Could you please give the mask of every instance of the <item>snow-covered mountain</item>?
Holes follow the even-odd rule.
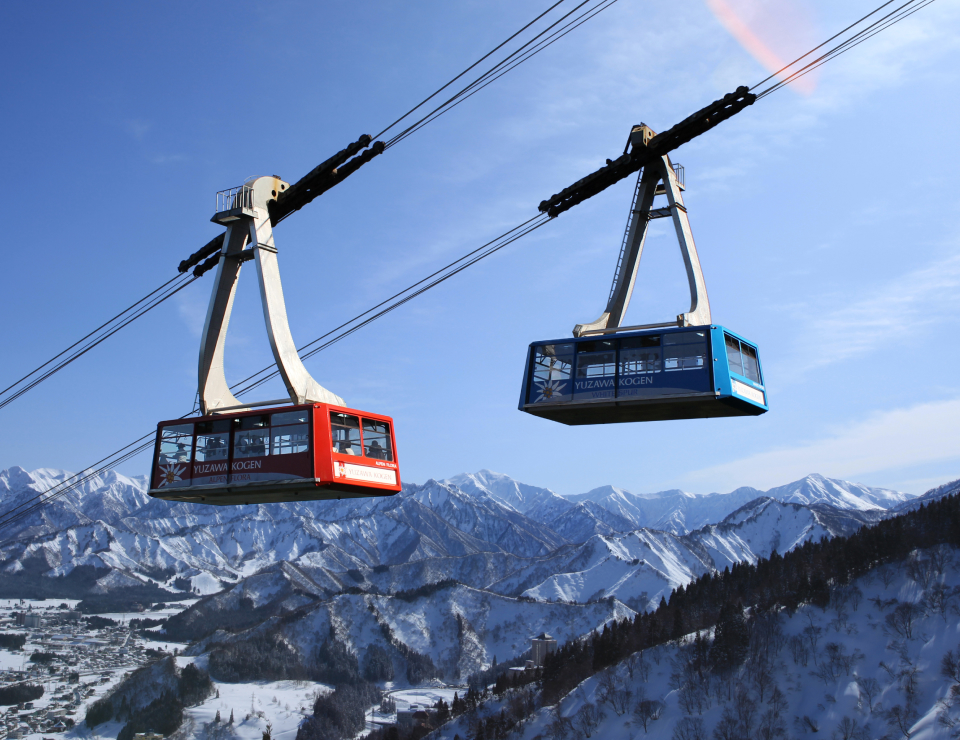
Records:
[[[260,574],[306,579],[293,590],[323,600],[349,590],[388,594],[449,580],[508,597],[581,602],[613,597],[637,609],[707,570],[768,555],[774,547],[783,552],[808,539],[848,532],[885,514],[884,507],[908,499],[905,494],[812,476],[761,495],[754,489],[698,496],[678,491],[638,495],[606,485],[572,500],[488,470],[443,481],[404,486],[402,493],[390,498],[232,507],[206,507],[151,499],[144,491],[144,480],[110,473],[95,478],[9,527],[0,550],[0,585],[19,574],[70,578],[83,571],[93,594],[138,584],[212,594]],[[0,473],[0,506],[7,511],[69,477],[64,471],[10,469]]]
[[[732,512],[759,497],[768,497],[784,503],[794,503],[809,506],[823,505],[846,511],[886,511],[913,499],[913,495],[886,489],[869,487],[845,481],[830,479],[814,474],[789,484],[763,491],[748,487],[739,488],[729,493],[693,494],[678,490],[670,490],[657,493],[637,494],[611,486],[604,486],[585,493],[566,497],[573,502],[583,504],[592,503],[629,522],[630,528],[645,527],[684,534],[711,523],[719,522]]]
[[[926,740],[955,738],[960,724],[960,672],[957,667],[957,618],[946,607],[943,594],[954,600],[960,591],[959,553],[951,548],[941,573],[910,567],[910,560],[884,567],[836,590],[826,609],[811,604],[760,616],[747,631],[750,645],[742,664],[728,671],[708,669],[713,653],[698,652],[693,634],[643,652],[638,652],[566,690],[553,702],[541,701],[508,731],[519,740],[578,735],[585,726],[592,736],[606,740],[705,738],[915,738]],[[432,736],[442,740],[464,737],[478,723],[474,714],[466,714],[439,728]],[[508,717],[515,695],[491,696],[479,714],[484,717]],[[714,641],[710,629],[701,634],[708,646]],[[932,553],[919,551],[914,555],[928,559]]]

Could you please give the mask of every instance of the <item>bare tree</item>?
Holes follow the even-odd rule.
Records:
[[[591,703],[585,703],[580,708],[575,715],[572,721],[575,728],[586,738],[590,738],[599,725],[605,717],[604,713],[595,705]]]
[[[886,589],[889,587],[897,577],[897,571],[890,565],[884,565],[877,569],[877,574]]]
[[[631,704],[632,692],[617,681],[616,677],[613,671],[609,669],[600,675],[599,686],[600,701],[609,705],[618,716],[623,716],[630,708]]]
[[[934,568],[931,561],[921,557],[919,553],[915,551],[911,555],[906,564],[906,571],[908,576],[919,585],[926,590],[934,574]]]
[[[706,730],[702,718],[684,717],[678,722],[673,731],[672,740],[707,740]]]
[[[861,701],[866,700],[868,712],[872,714],[873,708],[874,698],[880,695],[881,688],[879,682],[873,678],[867,678],[857,676],[856,681]]]
[[[807,640],[811,652],[816,662],[817,649],[819,638],[823,631],[821,627],[811,624],[804,628],[803,633],[804,636]]]
[[[631,680],[637,673],[642,681],[645,682],[649,679],[650,666],[649,662],[644,655],[644,650],[638,650],[627,657],[624,662]]]
[[[953,555],[952,548],[944,544],[936,546],[930,550],[929,555],[932,564],[936,575],[941,576],[944,574],[947,568],[952,563]]]
[[[900,604],[889,614],[885,618],[885,623],[888,629],[895,634],[908,639],[912,639],[914,631],[915,624],[922,615],[922,610],[919,606],[906,602]]]
[[[834,628],[835,632],[839,633],[842,629],[846,628],[849,620],[849,613],[842,607],[836,611],[836,617],[829,622],[830,626]]]
[[[856,612],[863,598],[863,593],[861,589],[855,585],[849,586],[850,604],[854,611]]]
[[[819,726],[817,721],[808,715],[805,715],[801,718],[796,718],[796,724],[802,731],[815,734],[819,732]]]
[[[910,729],[913,724],[913,711],[900,705],[896,705],[885,712],[884,716],[889,727],[895,731],[899,732],[905,738],[910,738],[911,734]]]
[[[778,717],[780,717],[789,704],[785,695],[780,689],[778,685],[774,685],[773,689],[767,702],[770,709]]]
[[[809,658],[809,648],[804,638],[799,635],[793,635],[788,642],[789,649],[795,665],[807,666]]]
[[[941,675],[946,678],[950,679],[960,685],[960,659],[954,654],[953,650],[948,650],[942,658],[941,665]],[[957,652],[960,653],[960,647]]]
[[[870,732],[869,725],[865,725],[861,726],[856,719],[844,716],[831,735],[834,740],[869,740]]]
[[[735,714],[731,706],[725,707],[721,718],[714,728],[714,740],[741,740],[741,736],[738,722]]]
[[[947,622],[947,614],[950,603],[955,595],[954,591],[949,588],[943,583],[933,583],[926,592],[925,599],[926,604],[929,609],[941,615],[944,621]]]
[[[634,707],[633,711],[633,715],[637,721],[641,724],[646,734],[650,722],[658,720],[662,716],[665,706],[664,702],[656,699],[649,699],[641,698]]]
[[[751,668],[751,674],[752,682],[757,691],[760,703],[763,703],[765,694],[771,689],[775,682],[773,669],[768,659],[762,659],[755,662]]]
[[[757,714],[757,704],[752,698],[749,691],[742,687],[735,692],[733,703],[733,707],[737,720],[739,729],[743,737],[751,737],[753,725]]]
[[[547,733],[555,740],[565,740],[571,732],[573,728],[572,721],[568,718],[562,716],[560,704],[559,703],[552,708],[553,718],[547,727]]]
[[[648,651],[656,664],[659,666],[663,655],[663,646],[658,644],[649,649]]]
[[[785,738],[787,734],[786,721],[771,709],[762,714],[757,730],[757,737],[761,740],[776,740],[779,738]]]

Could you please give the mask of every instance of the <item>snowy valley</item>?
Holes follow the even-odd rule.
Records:
[[[147,497],[143,481],[108,472],[17,523],[0,550],[0,597],[75,598],[87,612],[118,611],[126,603],[191,600],[147,638],[180,644],[181,661],[208,669],[217,686],[244,686],[256,678],[276,685],[331,687],[343,676],[364,677],[395,693],[429,685],[441,693],[519,664],[530,658],[530,637],[549,632],[560,645],[656,610],[675,592],[705,576],[788,553],[805,544],[842,536],[958,491],[958,481],[919,497],[815,476],[766,491],[744,488],[723,494],[695,495],[677,491],[638,495],[609,485],[570,498],[487,471],[407,486],[393,498],[221,508],[174,504]],[[15,506],[69,476],[64,471],[11,469],[0,473],[0,497],[5,507]],[[371,714],[368,729],[396,718],[395,710]],[[610,737],[632,737],[631,726],[613,723]],[[345,674],[328,671],[342,659],[353,666]],[[299,721],[305,714],[289,713],[286,721]],[[579,703],[598,704],[592,694]],[[200,732],[195,721],[186,738]]]

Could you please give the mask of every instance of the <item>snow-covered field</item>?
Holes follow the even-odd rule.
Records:
[[[960,658],[960,553],[954,551],[945,572],[921,586],[906,566],[873,573],[852,584],[860,593],[853,591],[845,603],[836,602],[826,609],[805,605],[793,615],[780,614],[783,637],[779,650],[770,650],[770,672],[761,691],[758,667],[746,665],[731,679],[710,678],[706,695],[684,707],[674,674],[678,674],[684,654],[691,650],[691,635],[685,645],[665,648],[659,656],[648,650],[644,659],[650,673],[644,678],[636,663],[630,671],[624,662],[605,671],[613,681],[604,689],[604,674],[593,675],[558,704],[560,716],[570,720],[569,738],[587,737],[576,720],[586,704],[599,708],[604,716],[590,734],[605,740],[625,740],[642,737],[657,740],[673,739],[679,722],[691,727],[702,724],[703,738],[727,736],[713,734],[724,713],[734,710],[738,688],[747,699],[740,703],[742,715],[750,715],[751,729],[744,737],[761,737],[761,724],[779,721],[786,734],[769,737],[845,737],[853,740],[908,736],[898,727],[897,713],[912,740],[956,738],[955,731],[937,720],[952,685],[960,687],[960,667],[955,672],[956,680],[941,675],[941,663],[948,650]],[[557,720],[554,707],[537,710],[514,737],[550,736],[550,725]],[[664,702],[661,718],[649,721],[646,731],[633,710],[641,697]],[[437,738],[468,737],[469,717],[462,717],[439,730]],[[632,693],[621,715],[604,695],[610,685]],[[509,707],[509,694],[501,701],[490,701],[478,714],[490,717]],[[960,727],[960,707],[947,714]],[[892,626],[890,616],[896,612],[913,624],[900,619]],[[772,700],[775,686],[781,698]]]

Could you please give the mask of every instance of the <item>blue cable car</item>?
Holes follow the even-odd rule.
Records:
[[[768,399],[756,345],[726,328],[713,324],[705,282],[683,199],[684,181],[683,168],[664,155],[646,163],[638,179],[605,311],[593,322],[575,325],[572,338],[538,342],[529,345],[519,406],[521,411],[570,425],[761,415],[768,410]],[[631,326],[621,325],[632,295],[650,222],[659,218],[672,218],[687,274],[691,300],[690,309],[671,322]],[[632,128],[627,148],[644,146],[656,136],[644,123]],[[668,206],[653,209],[654,198],[665,194]],[[589,178],[562,192],[589,186]]]
[[[537,342],[529,346],[519,407],[521,411],[569,425],[760,415],[769,410],[757,346],[720,325],[638,331]]]

